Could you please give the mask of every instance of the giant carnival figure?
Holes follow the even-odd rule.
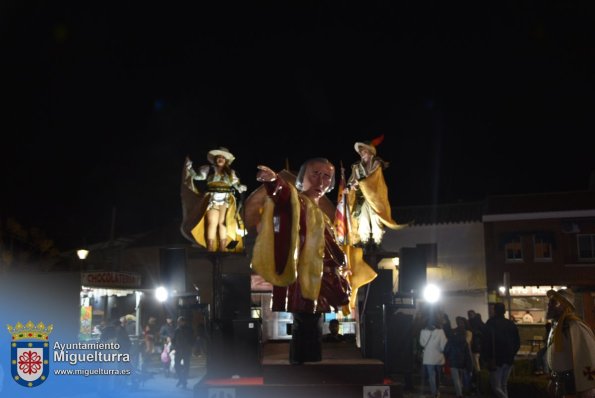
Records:
[[[235,172],[230,166],[236,157],[227,149],[222,147],[208,152],[207,157],[210,165],[203,165],[196,172],[192,166],[192,161],[187,157],[185,161],[182,178],[182,197],[183,219],[181,229],[183,236],[212,252],[219,251],[243,251],[243,222],[240,216],[236,198],[233,192],[242,193],[246,191],[246,186],[241,184]],[[195,181],[202,182],[202,186],[197,187]]]
[[[257,180],[263,183],[266,195],[260,221],[259,230],[253,250],[252,267],[255,272],[273,285],[272,311],[292,312],[293,318],[292,339],[290,345],[290,364],[321,361],[321,314],[339,310],[349,304],[351,288],[345,273],[347,269],[345,254],[336,241],[331,219],[321,208],[325,194],[333,188],[335,183],[335,168],[326,158],[314,158],[304,162],[293,185],[287,172],[276,173],[266,166],[258,166]]]
[[[388,163],[377,156],[376,146],[380,144],[384,138],[383,134],[369,142],[356,142],[354,147],[361,159],[352,165],[352,171],[348,183],[351,191],[349,195],[349,203],[351,210],[353,229],[358,232],[354,237],[353,244],[365,246],[369,243],[380,246],[384,232],[384,226],[393,229],[399,229],[403,226],[397,224],[392,218],[391,209],[388,198],[388,190],[384,179],[383,170],[388,167]]]

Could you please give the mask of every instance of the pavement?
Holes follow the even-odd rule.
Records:
[[[206,372],[206,356],[192,356],[191,361],[187,388],[176,387],[177,379],[174,374],[166,374],[163,368],[158,356],[154,356],[145,366],[145,374],[147,375],[137,388],[133,390],[129,390],[122,394],[122,398],[160,398],[164,397],[173,398],[194,398],[193,388],[204,376]]]
[[[403,393],[402,398],[428,398],[432,397],[428,383],[422,380],[419,373],[415,373],[413,376],[413,384],[409,390],[403,389]],[[457,398],[453,384],[450,375],[443,376],[439,388],[440,398]],[[489,393],[480,394],[479,392],[474,392],[464,391],[463,397],[468,398],[473,398],[490,397]],[[406,385],[403,375],[392,375],[391,380],[404,386]]]

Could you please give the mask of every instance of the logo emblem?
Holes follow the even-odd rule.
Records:
[[[45,381],[49,374],[49,335],[53,329],[53,325],[46,326],[42,321],[36,325],[31,320],[24,325],[19,322],[13,327],[12,325],[7,325],[7,329],[12,336],[11,347],[11,371],[13,380],[19,384],[26,387],[36,387]]]

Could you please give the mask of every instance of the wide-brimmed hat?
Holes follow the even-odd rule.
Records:
[[[573,291],[569,289],[560,289],[556,291],[554,290],[549,290],[546,294],[549,299],[553,298],[564,305],[569,306],[573,309],[575,309],[574,300],[575,300],[575,296]]]
[[[232,163],[235,159],[234,155],[226,148],[222,147],[218,148],[220,149],[215,149],[208,152],[207,157],[208,161],[212,164],[216,163],[215,162],[215,158],[218,156],[223,156],[227,161],[228,165]]]
[[[356,152],[359,154],[361,149],[366,149],[370,152],[375,156],[377,152],[376,151],[376,146],[380,144],[383,140],[384,139],[384,135],[380,135],[382,136],[377,137],[370,141],[356,142],[354,146]]]

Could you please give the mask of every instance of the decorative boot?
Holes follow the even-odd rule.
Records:
[[[215,240],[213,239],[207,239],[207,251],[211,252],[215,252],[216,251],[215,244]]]

